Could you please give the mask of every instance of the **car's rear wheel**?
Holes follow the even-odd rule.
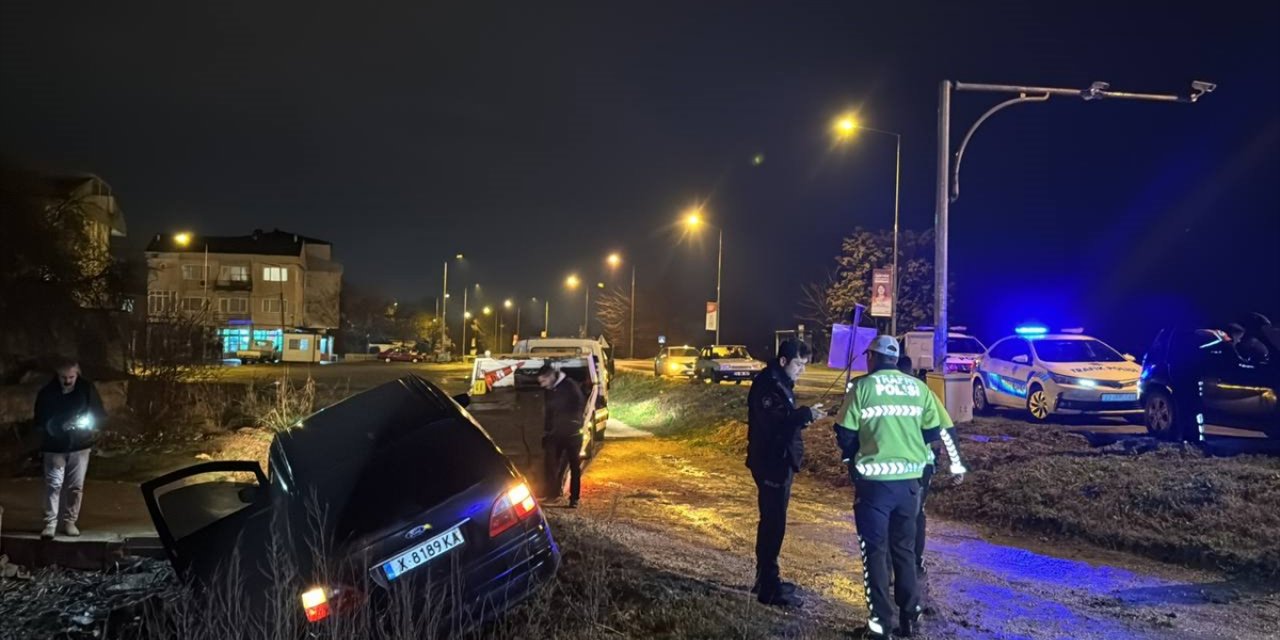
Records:
[[[1030,388],[1026,401],[1026,409],[1032,421],[1038,423],[1043,423],[1047,421],[1050,415],[1050,409],[1049,398],[1042,386],[1036,385]]]
[[[988,400],[985,387],[981,380],[975,380],[973,387],[973,405],[974,413],[978,415],[990,415],[992,412],[992,408]]]
[[[1179,441],[1184,439],[1181,426],[1177,417],[1177,409],[1172,396],[1163,390],[1156,389],[1150,391],[1145,395],[1143,404],[1144,414],[1144,422],[1149,435],[1165,441]]]

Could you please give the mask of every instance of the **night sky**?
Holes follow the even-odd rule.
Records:
[[[92,171],[113,184],[127,217],[132,248],[159,231],[243,234],[276,227],[331,240],[350,281],[408,299],[438,296],[442,261],[461,250],[469,264],[451,272],[451,284],[479,281],[489,299],[551,295],[553,332],[566,333],[580,321],[583,300],[562,290],[571,270],[596,280],[609,250],[636,261],[641,286],[667,289],[689,317],[674,341],[701,341],[702,302],[714,297],[715,236],[706,234],[701,245],[680,244],[672,223],[699,199],[725,234],[725,341],[759,344],[793,322],[799,287],[833,267],[840,237],[858,226],[889,227],[892,215],[893,139],[869,135],[833,150],[828,125],[843,109],[856,108],[867,125],[903,134],[902,226],[922,229],[933,224],[938,80],[1082,87],[1101,79],[1119,90],[1184,93],[1195,78],[1217,82],[1220,89],[1194,105],[1055,100],[1005,110],[982,127],[965,155],[961,198],[952,208],[953,321],[993,341],[1023,319],[1086,328],[1117,346],[1140,354],[1160,324],[1195,315],[1227,320],[1250,308],[1280,314],[1280,6],[1275,3],[1088,3],[990,2],[884,3],[464,3],[424,9],[424,3],[238,2],[75,3],[7,1],[0,11],[0,155],[37,168]],[[953,144],[996,97],[962,92],[954,97]]]

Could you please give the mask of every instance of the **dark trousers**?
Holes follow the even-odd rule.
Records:
[[[895,601],[901,614],[910,615],[920,609],[915,552],[917,519],[920,514],[920,499],[921,485],[919,480],[878,481],[858,479],[856,485],[855,519],[864,568],[864,578],[870,615],[869,627],[874,631],[879,626],[886,635],[892,630],[896,621],[892,616]],[[892,581],[895,596],[890,601],[889,586]],[[892,580],[890,570],[890,559],[892,563]]]
[[[926,519],[925,507],[931,480],[936,470],[936,465],[930,464],[925,467],[921,480],[920,503],[920,509],[916,524],[916,538],[915,542],[916,562],[918,567],[922,567],[924,562],[923,556],[926,542]]]
[[[581,463],[580,454],[584,437],[581,433],[569,436],[545,436],[544,441],[544,458],[546,485],[544,490],[548,498],[557,498],[561,495],[562,480],[567,465],[570,476],[570,501],[579,501],[581,482]]]
[[[780,584],[780,572],[778,560],[785,534],[787,514],[793,479],[793,471],[789,466],[778,470],[762,471],[752,470],[752,476],[757,486],[759,517],[756,540],[757,582],[761,596],[766,597],[774,593]]]

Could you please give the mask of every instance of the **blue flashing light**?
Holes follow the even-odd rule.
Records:
[[[1015,329],[1016,334],[1021,335],[1044,335],[1048,333],[1047,327],[1041,326],[1020,326]]]

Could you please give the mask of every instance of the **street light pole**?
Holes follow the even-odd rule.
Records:
[[[544,322],[543,337],[550,337],[549,332],[549,298],[544,301]]]
[[[719,228],[717,268],[716,301],[716,319],[715,342],[719,346],[720,340],[722,313],[721,293],[722,271],[723,245],[723,228]]]
[[[441,332],[441,342],[440,347],[442,352],[447,341],[447,301],[448,293],[447,289],[448,277],[448,267],[449,263],[447,259],[444,263],[443,278],[443,285],[440,306],[440,318],[442,327]]]
[[[1193,80],[1189,94],[1151,94],[1111,91],[1108,82],[1095,82],[1085,89],[1027,86],[979,84],[942,80],[939,87],[938,130],[938,155],[935,221],[935,297],[934,362],[938,367],[947,357],[948,313],[947,307],[949,204],[959,198],[959,170],[965,148],[978,128],[991,116],[1003,109],[1016,104],[1047,101],[1054,96],[1076,97],[1088,102],[1104,99],[1117,99],[1169,103],[1193,104],[1204,95],[1216,90],[1216,84]],[[968,130],[955,154],[953,164],[950,149],[950,116],[952,90],[1012,94],[1019,96],[997,104],[981,116]]]
[[[467,351],[466,336],[467,326],[469,318],[467,316],[467,301],[469,290],[470,289],[464,286],[463,313],[462,333],[461,352],[464,364]]]
[[[898,335],[897,323],[899,312],[900,301],[898,296],[899,292],[899,231],[900,178],[901,166],[901,136],[894,133],[896,140],[895,183],[893,243],[892,280],[892,304],[890,328],[890,332],[894,337]]]
[[[636,269],[634,261],[632,265],[631,282],[630,319],[630,330],[628,355],[630,359],[634,359],[635,318],[636,282]]]

